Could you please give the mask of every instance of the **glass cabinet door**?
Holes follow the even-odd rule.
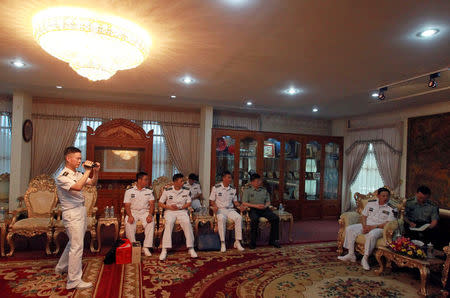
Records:
[[[321,145],[317,141],[313,141],[306,144],[306,149],[305,172],[305,191],[307,200],[320,200],[320,185],[321,175],[320,171],[321,167]]]
[[[229,136],[221,136],[216,139],[216,165],[215,182],[217,183],[221,182],[222,178],[222,173],[225,171],[229,171],[233,177],[235,154],[235,139]]]
[[[270,138],[264,141],[264,152],[263,156],[264,160],[263,167],[263,179],[264,185],[269,193],[271,197],[271,202],[279,201],[280,183],[280,171],[281,143],[278,139]]]
[[[250,137],[240,140],[239,165],[239,187],[246,184],[250,181],[250,175],[257,172],[257,147],[258,143],[257,140]]]
[[[329,143],[325,145],[325,157],[324,180],[324,189],[323,193],[324,195],[324,199],[333,200],[338,200],[339,171],[339,144],[333,143]]]
[[[301,161],[301,143],[295,140],[288,140],[285,144],[285,164],[284,183],[283,200],[299,200],[300,171]]]

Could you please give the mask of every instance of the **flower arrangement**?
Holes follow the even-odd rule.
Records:
[[[387,244],[387,247],[391,249],[393,251],[400,254],[415,258],[423,259],[427,257],[425,251],[420,247],[415,244],[408,238],[406,238],[402,236],[391,242]]]

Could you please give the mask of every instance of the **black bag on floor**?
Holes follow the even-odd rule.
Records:
[[[209,233],[207,234],[202,234],[198,236],[198,250],[201,251],[219,251],[220,249],[220,240],[219,235],[218,235],[214,233]]]
[[[126,242],[122,241],[124,240],[118,239],[112,246],[110,250],[107,253],[104,260],[104,264],[110,265],[108,264],[114,264],[116,261],[116,251],[117,247],[118,247],[124,243]]]

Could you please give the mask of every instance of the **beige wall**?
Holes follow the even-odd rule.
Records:
[[[348,120],[352,128],[360,128],[371,127],[396,123],[401,121],[403,124],[403,143],[400,178],[401,180],[400,195],[405,197],[406,183],[407,148],[408,118],[437,114],[442,113],[450,112],[450,101],[446,102],[436,103],[415,108],[411,108],[385,113],[376,114],[366,117],[356,117],[333,120],[331,126],[332,126],[331,131],[334,136],[344,136],[344,148],[348,147],[345,136],[346,135]],[[343,185],[343,197],[346,193],[347,186]],[[343,175],[346,176],[345,161],[344,163]],[[345,153],[344,155],[344,162],[345,160]]]

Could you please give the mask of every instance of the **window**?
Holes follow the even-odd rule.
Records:
[[[11,148],[11,118],[10,113],[5,112],[1,112],[0,115],[0,174],[5,173],[10,173]]]
[[[164,176],[171,178],[173,174],[178,172],[177,168],[172,163],[169,156],[165,142],[165,138],[161,126],[157,122],[147,121],[143,121],[142,127],[147,133],[153,129],[153,150],[152,173],[152,180],[153,180],[159,177]]]
[[[366,155],[360,170],[356,179],[350,188],[352,197],[353,198],[354,193],[358,192],[362,194],[367,194],[385,185],[379,172],[376,160],[373,145],[369,143],[369,147]],[[352,200],[352,204],[355,204],[354,200]]]
[[[84,118],[81,122],[76,134],[74,145],[76,147],[80,149],[81,151],[82,157],[82,161],[86,160],[86,149],[87,151],[86,144],[86,139],[87,127],[89,126],[94,130],[98,129],[96,128],[101,125],[103,121],[102,119],[94,118]]]

